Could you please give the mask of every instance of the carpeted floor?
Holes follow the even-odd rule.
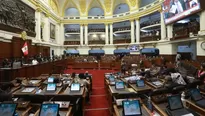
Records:
[[[85,108],[85,116],[110,116],[109,107],[108,102],[106,98],[106,94],[104,86],[104,75],[105,73],[114,72],[111,70],[71,70],[73,69],[65,71],[67,73],[73,73],[71,72],[80,73],[85,73],[83,72],[88,71],[91,75],[92,73],[93,78],[92,81],[93,85],[92,94],[90,97],[90,105],[86,105]]]

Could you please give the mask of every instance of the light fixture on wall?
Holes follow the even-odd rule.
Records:
[[[105,38],[105,34],[103,34],[102,33],[101,38]]]
[[[93,34],[93,38],[97,38],[97,35],[95,34]]]

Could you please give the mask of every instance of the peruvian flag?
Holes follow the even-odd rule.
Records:
[[[23,51],[24,56],[28,55],[28,47],[27,42],[25,42],[22,48],[22,53]]]

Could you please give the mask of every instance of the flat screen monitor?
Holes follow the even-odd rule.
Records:
[[[58,116],[59,112],[59,104],[42,104],[41,107],[39,116]]]
[[[190,91],[191,95],[191,98],[195,101],[202,100],[203,98],[199,90],[195,88],[196,89],[191,89]]]
[[[116,82],[115,84],[115,88],[118,89],[124,89],[125,88],[124,83],[123,81],[119,81],[121,82]]]
[[[136,81],[137,87],[144,87],[145,86],[144,81],[145,80],[138,80]]]
[[[56,91],[56,84],[54,83],[48,83],[47,86],[46,90],[49,91]]]
[[[49,77],[48,79],[48,83],[54,83],[54,77]]]
[[[80,83],[72,83],[71,86],[71,91],[80,91],[80,85],[81,87]]]
[[[138,116],[142,115],[141,109],[140,102],[139,100],[131,100],[133,101],[129,100],[125,100],[127,101],[123,101],[123,112],[124,116]]]
[[[175,110],[183,108],[183,105],[181,99],[181,95],[172,95],[174,96],[169,96],[168,98],[168,102],[170,110]]]
[[[175,22],[184,18],[197,12],[201,10],[200,0],[165,0],[163,4],[162,5],[163,12],[166,25],[167,24],[169,24]]]
[[[1,103],[0,106],[0,116],[14,116],[17,105],[18,104]]]
[[[109,79],[110,82],[114,82],[115,80],[114,76],[110,76]]]

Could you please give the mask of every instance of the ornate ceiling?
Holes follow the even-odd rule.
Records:
[[[105,13],[105,16],[108,16],[113,14],[113,10],[114,10],[116,6],[122,3],[124,3],[128,4],[130,11],[133,11],[138,9],[140,5],[140,1],[142,0],[54,0],[59,3],[57,3],[59,10],[59,12],[61,16],[64,16],[64,11],[68,8],[77,8],[80,13],[81,16],[86,16],[88,15],[88,11],[92,8],[94,7],[98,7],[103,9]]]

